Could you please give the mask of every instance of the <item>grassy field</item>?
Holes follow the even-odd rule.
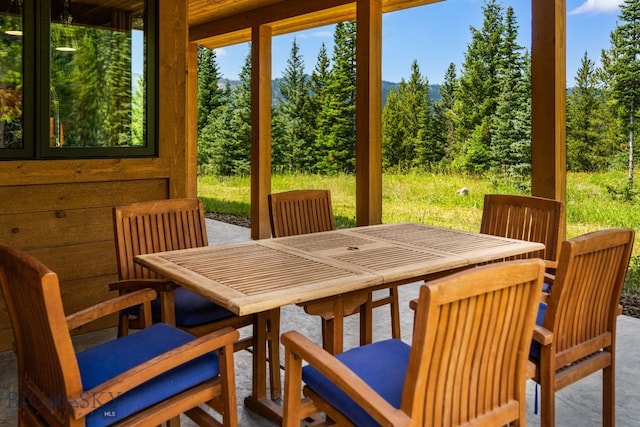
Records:
[[[456,175],[415,174],[384,174],[383,179],[383,223],[410,221],[471,231],[479,230],[484,193],[519,193],[514,184],[500,179],[480,179]],[[623,200],[614,189],[623,187],[626,177],[624,173],[569,173],[567,179],[567,237],[571,238],[588,232],[611,227],[628,227],[637,231],[640,224],[640,207],[636,202]],[[326,188],[331,190],[333,206],[337,227],[341,228],[355,226],[355,178],[349,175],[341,175],[332,177],[312,175],[275,175],[272,180],[272,191],[276,192],[299,188]],[[250,181],[248,177],[227,178],[210,176],[201,178],[198,183],[198,196],[204,200],[206,212],[220,212],[249,216]],[[640,234],[638,232],[626,285],[627,289],[640,292]],[[462,188],[468,188],[468,196],[462,196],[456,192]]]

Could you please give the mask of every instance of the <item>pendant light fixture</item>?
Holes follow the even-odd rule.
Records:
[[[11,0],[7,14],[9,17],[11,24],[11,26],[5,30],[5,34],[15,36],[22,36],[23,33],[22,28],[22,0]]]
[[[74,29],[72,28],[72,24],[73,18],[69,10],[70,0],[64,0],[64,5],[63,12],[60,17],[61,27],[61,36],[58,44],[55,49],[58,51],[67,52],[73,52],[77,50],[77,42],[74,36]]]

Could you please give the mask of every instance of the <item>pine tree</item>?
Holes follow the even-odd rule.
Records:
[[[437,156],[440,156],[439,162],[450,162],[450,153],[452,152],[455,139],[454,112],[455,93],[457,86],[457,80],[455,64],[451,63],[446,72],[442,83],[439,88],[440,100],[434,103],[434,107],[432,124],[434,145],[434,161]]]
[[[314,142],[318,140],[320,125],[321,110],[327,96],[327,88],[330,76],[330,63],[324,42],[319,51],[317,58],[316,65],[311,75],[309,82],[310,99],[309,102],[309,117],[312,122],[311,139]],[[319,160],[322,156],[320,154],[317,146],[313,147],[313,143],[310,155],[311,172],[317,172]]]
[[[110,146],[119,146],[131,144],[131,124],[132,94],[131,90],[132,84],[132,79],[130,62],[131,54],[131,37],[124,32],[108,32],[109,49],[106,53],[108,57],[107,61],[109,65],[105,71],[108,94],[108,101],[105,126]]]
[[[95,146],[102,142],[107,141],[111,142],[104,124],[107,123],[109,102],[104,101],[109,99],[108,84],[104,84],[104,75],[108,65],[107,56],[99,54],[105,45],[110,44],[103,33],[94,29],[87,29],[79,41],[81,48],[74,52],[71,62],[67,52],[56,53],[56,60],[63,62],[69,62],[65,65],[56,64],[56,69],[61,79],[52,79],[56,84],[56,89],[60,103],[60,109],[61,125],[64,130],[65,145],[74,146]]]
[[[416,60],[412,64],[412,70],[409,82],[401,81],[396,89],[389,92],[383,113],[382,140],[384,167],[396,167],[402,170],[406,170],[421,163],[421,157],[425,156],[426,144],[421,138],[426,139],[426,128],[429,124],[430,106],[428,88],[428,84],[421,74]]]
[[[298,45],[294,39],[286,68],[279,83],[280,95],[274,115],[274,125],[279,129],[278,138],[273,144],[274,167],[280,166],[286,170],[296,170],[309,171],[311,167],[312,133],[312,125],[310,115],[310,103],[308,83],[304,71],[304,63],[299,51]]]
[[[628,184],[631,188],[634,183],[634,173],[635,118],[640,105],[640,0],[625,0],[620,6],[619,22],[611,35],[611,49],[604,55],[608,57],[606,61],[607,71],[612,77],[612,94],[628,119],[628,162],[627,171]]]
[[[530,83],[529,74],[526,70],[530,69],[527,57],[521,53],[525,49],[517,43],[518,27],[513,8],[509,7],[506,11],[504,29],[504,36],[500,48],[500,59],[498,71],[500,90],[497,100],[496,110],[492,120],[492,132],[490,145],[491,151],[491,165],[493,170],[507,173],[517,179],[524,181],[528,180],[531,167],[531,130]]]
[[[326,88],[326,94],[319,117],[316,144],[316,149],[320,150],[320,157],[318,163],[318,170],[323,173],[335,173],[340,172],[351,173],[355,172],[355,88],[356,84],[355,63],[355,21],[348,21],[336,24],[334,36],[334,51],[332,60],[333,66]]]
[[[230,138],[228,125],[230,112],[229,107],[230,88],[228,82],[224,90],[220,86],[220,80],[221,76],[215,51],[198,45],[198,97],[197,116],[198,124],[197,153],[198,175],[207,174],[218,170],[215,159],[215,147],[227,144],[222,138]]]
[[[437,141],[434,126],[432,101],[430,95],[430,85],[427,77],[421,75],[415,60],[412,67],[412,73],[410,81],[410,85],[415,85],[415,93],[414,97],[417,105],[415,111],[417,118],[417,132],[415,136],[415,156],[411,166],[422,168],[431,168],[438,161],[442,158],[442,147]]]
[[[131,144],[134,146],[143,146],[145,142],[145,127],[146,123],[145,110],[146,88],[146,82],[144,76],[140,76],[137,82],[135,92],[132,101],[132,137]]]
[[[400,91],[402,87],[407,86],[403,78],[399,83],[396,89],[392,89],[388,92],[382,114],[382,160],[384,169],[389,170],[400,166],[400,160],[402,156],[401,149],[401,144],[405,137],[405,129],[402,123],[403,116],[401,113],[401,106]]]
[[[601,111],[603,107],[603,101],[600,90],[597,86],[597,76],[595,70],[595,63],[588,58],[587,52],[585,52],[575,78],[575,85],[567,98],[567,165],[569,170],[581,172],[585,171],[589,172],[605,168],[608,162],[602,149],[604,144],[601,140]]]
[[[220,110],[219,118],[212,121],[210,132],[213,132],[212,153],[214,168],[219,175],[246,175],[250,173],[251,125],[251,54],[249,51],[240,74],[240,84],[232,90],[228,105]]]
[[[217,63],[217,56],[215,51],[199,45],[198,50],[198,105],[197,109],[198,123],[198,129],[199,133],[203,129],[212,113],[219,107],[226,102],[224,95],[224,91],[219,87],[219,81],[221,77],[219,66]]]
[[[607,153],[608,163],[608,167],[614,170],[627,170],[628,166],[628,152],[627,148],[628,132],[626,132],[628,118],[613,94],[613,84],[614,78],[611,73],[610,58],[607,50],[601,50],[601,67],[595,69],[596,81],[601,93],[603,104],[601,111],[601,135],[604,145],[603,150]]]
[[[458,167],[474,173],[486,171],[490,165],[491,156],[492,118],[496,111],[498,96],[500,92],[500,82],[499,73],[502,62],[501,52],[504,29],[502,13],[502,7],[494,0],[488,0],[483,7],[483,25],[481,31],[471,27],[472,40],[465,55],[463,70],[456,95],[455,115],[457,120],[456,162]]]

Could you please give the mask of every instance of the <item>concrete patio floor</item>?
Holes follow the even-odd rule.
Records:
[[[640,319],[620,315],[618,322],[618,345],[616,357],[616,425],[622,427],[640,427]],[[561,391],[556,394],[556,425],[560,427],[581,427],[601,425],[602,376],[599,372]],[[0,427],[17,425],[15,396],[17,392],[16,360],[12,352],[0,353]],[[243,405],[243,399],[251,393],[251,353],[244,351],[235,353],[236,379],[238,402],[239,425],[249,427],[265,427],[275,425],[247,409]],[[287,306],[282,309],[281,322],[281,332],[297,329],[317,343],[321,343],[320,320],[315,317],[306,315],[299,306]],[[207,223],[210,245],[250,240],[249,229],[207,219]],[[401,306],[408,308],[402,312],[402,339],[407,342],[411,341],[413,313],[408,307],[409,301],[418,295],[419,284],[410,284],[400,288]],[[378,308],[374,317],[374,340],[391,337],[389,315],[387,308]],[[115,336],[115,328],[74,337],[74,342],[78,348],[85,348]],[[345,349],[358,345],[358,316],[352,316],[345,321]],[[527,423],[531,426],[540,426],[539,416],[534,413],[535,384],[530,381],[527,387]],[[183,425],[188,426],[192,423],[185,418]],[[240,331],[245,334],[251,331]]]

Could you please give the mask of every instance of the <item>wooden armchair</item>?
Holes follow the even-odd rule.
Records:
[[[149,302],[157,293],[150,289],[135,291],[65,317],[57,275],[34,258],[16,249],[0,245],[0,285],[6,303],[14,334],[14,349],[17,354],[19,390],[18,425],[78,426],[135,425],[158,425],[185,413],[199,424],[237,426],[237,421],[233,353],[233,344],[239,333],[231,328],[223,329],[199,338],[165,324],[154,325],[133,335],[112,340],[76,354],[71,339],[70,330],[134,304],[142,304],[149,308]],[[198,406],[207,404],[223,416],[223,423],[219,422]]]
[[[602,370],[603,384],[603,426],[615,426],[615,357],[617,317],[620,313],[619,300],[630,258],[634,236],[633,230],[611,229],[588,234],[563,242],[561,247],[556,278],[547,304],[541,303],[537,321],[540,326],[536,327],[531,352],[531,359],[536,365],[535,381],[541,385],[541,425],[546,427],[555,425],[555,392],[595,372]]]
[[[135,255],[207,246],[208,242],[203,204],[200,199],[171,199],[143,202],[114,207],[113,212],[116,256],[120,281],[109,284],[110,290],[117,290],[122,294],[137,289],[150,287],[159,292],[159,298],[151,303],[153,323],[161,321],[185,330],[194,335],[199,336],[227,327],[239,328],[257,324],[257,315],[238,316],[222,307],[195,293],[179,286],[136,263],[134,259]],[[279,313],[273,310],[267,323],[270,367],[271,390],[274,397],[278,397],[281,392],[279,357]],[[126,335],[130,327],[140,327],[140,306],[121,312],[119,331],[121,335]],[[252,335],[235,343],[235,350],[244,349],[255,344]]]
[[[335,230],[335,223],[331,201],[331,195],[329,190],[295,190],[279,193],[273,193],[268,196],[268,200],[271,228],[273,237],[281,237]],[[360,333],[360,341],[362,345],[372,342],[372,309],[389,304],[391,313],[392,335],[395,339],[401,337],[398,292],[398,287],[388,288],[388,295],[374,299],[371,292],[360,295],[351,295],[344,297],[344,317],[363,311],[361,318]],[[320,316],[322,320],[323,342],[323,347],[333,353],[342,352],[342,345],[333,341],[335,322],[334,324],[332,304],[316,304],[312,303],[304,305],[306,313]]]
[[[525,423],[527,360],[544,273],[544,263],[538,259],[492,264],[458,273],[421,286],[411,347],[396,338],[352,349],[333,357],[296,332],[287,332],[280,338],[285,347],[285,392],[283,426],[299,427],[299,420],[321,410],[326,413],[327,423],[348,426],[415,426],[500,425]],[[301,381],[306,383],[304,393],[309,399],[301,400]],[[302,369],[302,359],[310,363]]]

